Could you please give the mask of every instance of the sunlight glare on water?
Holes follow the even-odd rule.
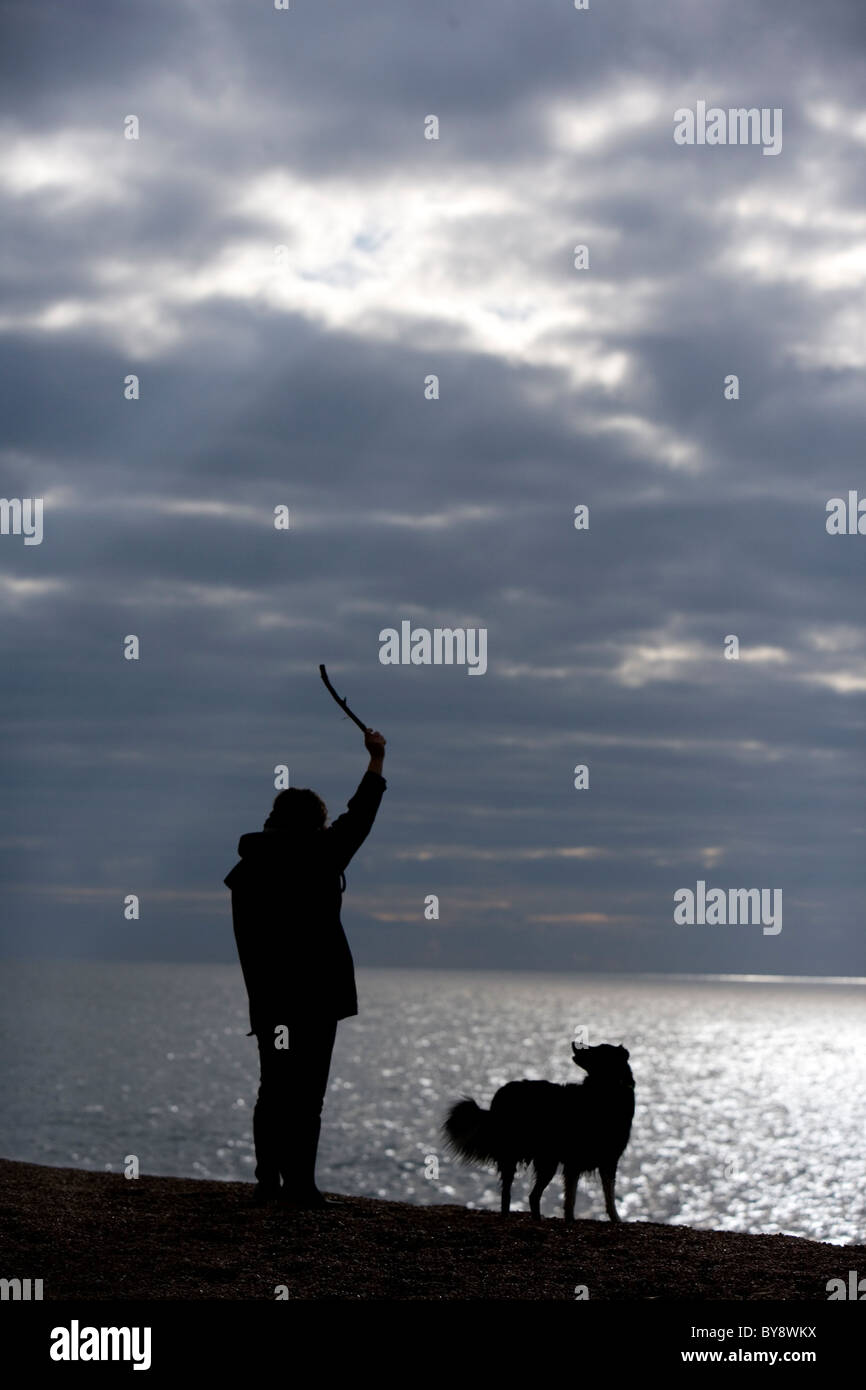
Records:
[[[438,1127],[449,1104],[465,1092],[486,1107],[498,1086],[523,1077],[575,1083],[584,1076],[570,1061],[570,1041],[579,1025],[589,1028],[589,1042],[624,1042],[637,1083],[633,1137],[618,1170],[618,1204],[622,1218],[764,1233],[777,1231],[840,1243],[866,1240],[863,1151],[866,1039],[863,986],[467,972],[358,971],[361,1016],[340,1024],[326,1103],[318,1177],[325,1190],[417,1202],[498,1206],[496,1176],[458,1164],[444,1150]],[[2,1081],[3,1157],[121,1172],[125,1155],[138,1154],[142,1172],[252,1181],[251,1115],[257,1081],[257,1048],[248,1030],[240,972],[233,965],[17,964],[3,971],[2,1002],[7,1062]],[[600,1182],[594,1176],[580,1183],[576,1216],[604,1219]],[[557,1178],[544,1194],[544,1214],[559,1215],[562,1188]],[[518,1174],[513,1209],[526,1211],[528,1186]]]

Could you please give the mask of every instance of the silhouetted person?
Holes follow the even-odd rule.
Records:
[[[344,813],[329,827],[324,803],[312,790],[290,788],[278,794],[262,831],[242,835],[238,848],[240,861],[223,880],[231,890],[234,933],[249,1000],[251,1032],[258,1038],[262,1077],[253,1118],[258,1202],[280,1197],[295,1206],[322,1206],[325,1200],[315,1184],[315,1165],[323,1104],[338,1020],[358,1014],[353,961],[340,919],[345,868],[371,829],[386,786],[382,770],[386,742],[380,733],[367,729],[364,740],[371,761]]]

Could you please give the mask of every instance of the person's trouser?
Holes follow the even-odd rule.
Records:
[[[253,1132],[257,1165],[254,1176],[262,1187],[277,1189],[281,1176],[287,1189],[301,1195],[315,1188],[315,1166],[322,1110],[337,1027],[336,1020],[317,1020],[288,1025],[288,1048],[275,1047],[275,1026],[257,1031],[261,1070],[261,1078],[253,1119]]]

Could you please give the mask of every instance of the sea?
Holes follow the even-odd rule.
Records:
[[[439,1129],[450,1102],[469,1094],[486,1108],[498,1086],[522,1078],[578,1083],[584,1075],[571,1062],[571,1039],[626,1045],[637,1088],[632,1138],[618,1170],[617,1195],[621,1218],[711,1229],[790,1234],[842,1245],[866,1242],[866,981],[811,981],[786,978],[605,976],[468,971],[359,969],[357,973],[361,1013],[340,1024],[325,1106],[317,1180],[325,1190],[415,1203],[497,1207],[497,1176],[449,1157]],[[136,1159],[140,1173],[253,1182],[252,1112],[257,1084],[257,1047],[248,1030],[243,984],[236,965],[124,964],[4,962],[0,970],[0,1017],[4,1062],[0,1079],[0,1157],[121,1173]],[[600,1181],[581,1179],[576,1217],[605,1219]],[[560,1178],[545,1193],[542,1212],[561,1216]],[[528,1211],[528,1183],[518,1175],[512,1209]]]

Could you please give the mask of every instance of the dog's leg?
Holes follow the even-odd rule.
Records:
[[[579,1172],[566,1167],[564,1174],[564,1220],[569,1223],[574,1221],[574,1209],[579,1177]]]
[[[501,1184],[501,1214],[506,1215],[510,1212],[511,1190],[516,1168],[516,1162],[509,1160],[502,1160],[500,1164]]]
[[[611,1222],[619,1222],[620,1218],[616,1209],[614,1191],[615,1185],[616,1166],[601,1169],[601,1176],[607,1213]]]
[[[545,1189],[555,1175],[558,1164],[556,1159],[535,1158],[534,1163],[535,1183],[530,1193],[530,1207],[533,1218],[537,1220],[541,1220],[540,1205],[541,1197]]]

